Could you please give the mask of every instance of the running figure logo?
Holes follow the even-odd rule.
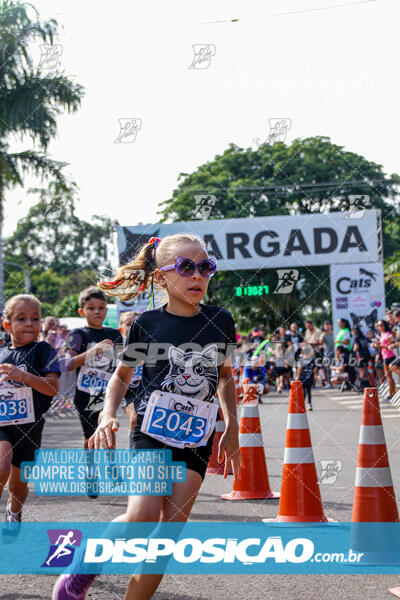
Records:
[[[349,205],[348,214],[346,214],[344,218],[355,219],[361,219],[364,215],[366,209],[371,208],[371,201],[369,195],[349,195]]]
[[[277,272],[278,278],[279,278],[277,286],[274,293],[278,293],[285,294],[291,293],[298,279],[299,275],[298,270],[294,269],[278,269]]]
[[[333,460],[320,460],[321,468],[321,473],[319,481],[320,484],[331,484],[335,483],[338,475],[342,468],[342,461],[335,459]]]
[[[192,69],[206,69],[210,66],[211,60],[215,55],[216,50],[216,46],[213,44],[193,44],[192,46],[194,53],[192,64],[187,68]]]
[[[60,58],[63,51],[62,45],[58,44],[43,44],[40,46],[41,52],[40,62],[38,66],[39,68],[48,69],[55,69],[60,63]]]
[[[117,138],[114,143],[133,143],[136,139],[137,133],[142,127],[142,120],[139,118],[122,118],[118,119],[120,130]]]
[[[284,142],[286,138],[288,132],[291,128],[291,119],[287,118],[272,118],[268,120],[270,129],[269,134],[267,139],[267,143],[272,144],[276,142]]]
[[[41,567],[65,567],[70,565],[73,561],[75,549],[80,546],[82,539],[82,534],[80,530],[70,529],[54,529],[52,530],[47,530],[50,542],[50,547],[48,555]]]
[[[205,194],[207,195],[199,194],[195,195],[196,206],[196,210],[194,214],[194,218],[206,219],[210,216],[212,209],[216,203],[216,196],[212,194]]]

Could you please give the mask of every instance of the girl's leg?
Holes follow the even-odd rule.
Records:
[[[312,404],[312,383],[310,382],[311,383],[307,385],[307,391],[308,403],[311,408]]]
[[[385,378],[383,369],[378,367],[376,369],[376,375],[380,384],[384,383]]]
[[[10,510],[14,513],[19,513],[22,509],[29,492],[28,486],[28,482],[22,482],[20,478],[20,469],[14,466],[11,466],[11,471],[10,476],[8,482],[8,486],[10,494]]]
[[[393,364],[393,363],[389,365],[389,368],[390,372],[395,373],[398,375],[400,375],[400,366],[397,364]]]
[[[0,440],[0,499],[2,494],[3,489],[8,480],[10,473],[11,469],[12,449],[11,443],[5,440]]]
[[[311,405],[311,389],[312,383],[310,382],[304,382],[303,385],[303,390],[305,399],[307,399],[308,404]]]
[[[396,387],[393,379],[392,374],[389,368],[391,366],[385,364],[384,366],[384,370],[387,380],[389,387],[389,392],[390,396],[394,395],[396,391]]]
[[[114,522],[158,522],[160,519],[164,497],[162,496],[130,496],[128,499],[128,505],[125,513],[112,521]]]
[[[161,520],[164,522],[185,522],[189,516],[191,509],[196,498],[202,482],[201,476],[196,472],[188,469],[187,474],[186,481],[173,484],[172,496],[158,497],[162,501]],[[138,574],[131,577],[124,600],[150,600],[153,596],[163,578],[163,574]],[[138,514],[136,509],[129,512],[130,506],[127,511],[131,517]],[[151,500],[147,496],[144,501]]]

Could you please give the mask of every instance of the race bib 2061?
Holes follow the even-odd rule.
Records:
[[[102,395],[112,374],[106,371],[86,366],[81,367],[77,383],[77,388],[82,391],[94,396]]]

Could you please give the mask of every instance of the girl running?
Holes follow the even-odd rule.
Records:
[[[8,347],[0,348],[0,498],[4,486],[8,482],[9,497],[2,534],[3,541],[12,541],[19,532],[19,528],[9,524],[21,522],[22,509],[28,494],[28,482],[22,482],[20,478],[20,466],[23,461],[35,461],[35,450],[40,448],[44,423],[43,414],[49,409],[52,398],[58,393],[58,381],[60,370],[56,357],[56,351],[45,341],[36,342],[40,332],[41,308],[39,300],[32,295],[22,294],[13,297],[5,304],[3,328],[11,335],[11,343]]]
[[[110,380],[102,417],[96,431],[89,441],[89,448],[114,448],[114,432],[120,427],[115,415],[129,385],[139,349],[148,348],[143,357],[143,375],[136,392],[135,403],[137,422],[135,429],[130,432],[130,447],[134,449],[154,449],[171,448],[173,460],[185,461],[187,469],[186,481],[173,484],[172,496],[134,496],[129,498],[126,513],[114,520],[125,522],[186,522],[205,475],[213,443],[213,421],[215,417],[212,402],[217,390],[226,425],[226,429],[219,443],[219,460],[225,459],[225,477],[232,465],[235,476],[239,474],[239,450],[235,384],[231,370],[230,355],[234,352],[236,341],[234,322],[231,315],[225,308],[200,303],[206,293],[210,278],[216,272],[216,260],[208,257],[204,241],[196,235],[183,233],[168,236],[163,239],[151,238],[129,264],[120,268],[115,281],[99,283],[99,287],[110,293],[116,290],[122,300],[133,298],[151,285],[153,292],[153,280],[167,292],[168,302],[160,308],[143,313],[134,322],[129,332],[124,352],[115,372]],[[194,427],[192,433],[181,431],[175,438],[164,421],[159,429],[149,426],[159,424],[163,398],[180,405],[184,403],[197,406],[197,414],[203,413],[211,426]],[[96,575],[63,575],[57,580],[53,592],[53,600],[83,600]],[[146,600],[152,598],[162,579],[162,574],[136,574],[131,577],[124,600]],[[197,446],[181,444],[187,434],[186,440],[196,434]],[[137,274],[145,272],[142,286],[137,285]]]
[[[376,347],[380,349],[383,360],[384,373],[387,379],[389,390],[388,394],[384,399],[384,401],[389,402],[396,392],[396,387],[392,373],[391,364],[395,360],[396,356],[391,347],[394,342],[394,337],[387,321],[381,319],[377,323],[377,328],[380,334],[379,339],[375,344]]]
[[[138,365],[135,369],[132,376],[125,399],[125,411],[129,419],[129,430],[131,431],[135,429],[137,417],[134,405],[135,393],[135,389],[139,384],[142,374],[142,365]],[[124,341],[126,341],[131,326],[137,315],[137,314],[132,311],[126,311],[120,314],[119,329],[123,337]]]

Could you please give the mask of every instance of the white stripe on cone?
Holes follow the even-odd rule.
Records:
[[[250,404],[247,405],[246,404],[242,405],[241,418],[245,417],[246,418],[257,418],[259,417],[258,406],[255,404],[252,405]]]
[[[218,432],[224,432],[225,430],[225,422],[222,420],[220,420],[216,422],[215,431]]]
[[[263,447],[263,442],[261,434],[257,433],[240,433],[239,436],[239,446],[242,447]]]
[[[290,413],[288,414],[287,425],[287,429],[309,429],[307,415],[304,413]]]
[[[292,448],[288,447],[290,448],[285,448],[284,457],[284,464],[295,464],[314,463],[313,451],[311,447],[297,448]]]
[[[393,486],[391,474],[389,467],[380,468],[376,467],[373,468],[357,467],[356,472],[355,486],[362,487],[389,487]]]
[[[367,445],[381,444],[385,444],[385,438],[383,429],[382,425],[361,425],[359,443]]]

